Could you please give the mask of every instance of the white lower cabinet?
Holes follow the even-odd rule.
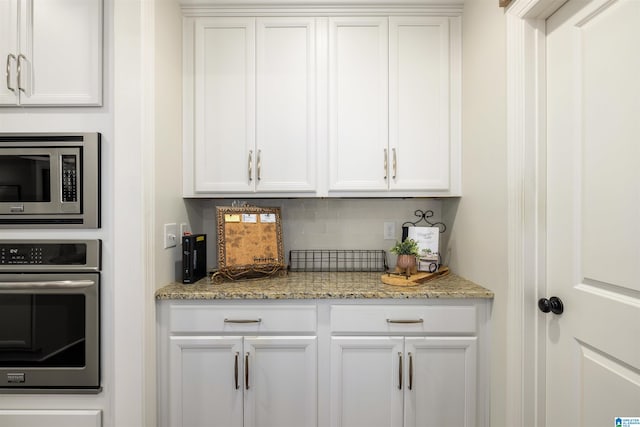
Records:
[[[263,309],[253,306],[248,310],[242,307],[194,305],[190,306],[178,306],[173,310],[172,329],[180,332],[170,334],[168,342],[169,359],[168,396],[168,418],[161,417],[161,425],[175,427],[312,427],[317,425],[317,337],[313,335],[284,335],[306,329],[311,314],[315,320],[315,307],[267,307]],[[207,329],[220,335],[189,335]]]
[[[170,382],[171,426],[179,427],[222,426],[229,427],[278,426],[305,427],[316,426],[316,337],[176,337],[171,337],[171,378]]]
[[[404,426],[475,426],[475,412],[476,338],[424,337],[332,337],[331,406],[331,426],[399,427]]]
[[[393,300],[350,302],[339,300],[261,302],[257,301],[218,302],[162,301],[159,308],[159,426],[164,427],[428,427],[489,427],[488,345],[487,338],[490,300],[452,300],[398,302]]]

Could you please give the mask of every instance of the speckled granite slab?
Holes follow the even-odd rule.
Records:
[[[380,278],[382,273],[365,273],[359,272],[337,273],[290,273],[285,276],[246,281],[230,281],[219,284],[212,284],[207,277],[193,284],[172,283],[158,290],[155,295],[157,300],[189,300],[274,299],[401,299],[424,298],[478,298],[489,299],[494,297],[493,292],[459,276],[451,274],[414,287],[399,287],[383,284]]]

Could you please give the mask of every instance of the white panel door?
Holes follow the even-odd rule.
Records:
[[[316,124],[315,34],[315,18],[263,18],[257,20],[257,107],[256,166],[256,190],[261,192],[314,191],[316,183]]]
[[[330,18],[329,23],[329,169],[330,178],[329,190],[387,190],[389,173],[388,130],[388,18],[354,18]]]
[[[450,159],[450,79],[450,26],[448,17],[390,17],[389,22],[389,107],[390,190],[445,190],[449,189]]]
[[[101,105],[102,97],[102,0],[23,0],[21,4],[20,23],[20,52],[23,56],[20,62],[21,70],[19,83],[21,88],[20,103],[24,105]]]
[[[403,423],[403,374],[405,361],[403,355],[403,337],[332,337],[331,342],[331,375],[330,418],[332,427],[401,427]]]
[[[317,348],[316,337],[246,337],[244,349],[245,365],[245,427],[312,427],[317,425],[317,375],[316,360]]]
[[[170,426],[175,427],[199,427],[210,426],[243,427],[243,376],[242,337],[188,337],[170,337],[170,363],[169,400]]]
[[[405,373],[405,427],[470,427],[476,425],[476,394],[477,339],[473,337],[452,338],[448,337],[406,337],[405,342],[406,364]]]
[[[2,81],[0,85],[0,105],[15,105],[18,100],[17,71],[18,39],[18,0],[0,0],[0,60],[4,71]]]
[[[219,192],[254,192],[255,185],[255,18],[197,18],[195,22],[193,47],[194,51],[194,150],[193,155],[195,193]]]
[[[547,369],[546,384],[547,426],[614,426],[616,417],[640,417],[640,221],[640,122],[639,118],[640,106],[640,1],[634,0],[584,2],[580,0],[571,0],[547,20],[548,85],[547,90],[547,288],[547,297],[557,296],[565,303],[562,315],[547,314]]]

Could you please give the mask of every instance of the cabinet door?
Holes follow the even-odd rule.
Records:
[[[317,425],[317,398],[316,337],[250,337],[245,338],[244,355],[246,359],[245,371],[245,427],[311,427]]]
[[[0,0],[0,59],[4,71],[2,81],[0,85],[0,105],[15,105],[17,102],[17,64],[18,46],[17,42],[18,28],[18,0]]]
[[[444,427],[475,426],[476,420],[476,337],[453,338],[445,337],[436,338],[426,337],[406,337],[405,348],[407,356],[405,400],[405,427]]]
[[[330,177],[329,190],[353,190],[358,191],[388,190],[388,18],[357,18],[330,18],[329,38],[329,171]]]
[[[315,187],[316,163],[315,64],[315,18],[265,18],[257,20],[257,117],[256,190],[263,192],[313,191]]]
[[[331,425],[335,427],[400,427],[403,423],[403,385],[402,374],[405,362],[403,355],[403,337],[332,337],[331,342]]]
[[[389,138],[391,170],[390,190],[445,190],[449,189],[450,159],[449,145],[450,141],[450,40],[449,17],[391,17],[389,23],[389,35],[390,75],[389,100],[390,108]]]
[[[255,18],[196,18],[193,33],[185,36],[194,38],[191,46],[188,42],[186,49],[193,49],[194,138],[193,167],[185,167],[185,173],[194,172],[195,193],[219,192],[253,192],[255,187],[255,41]]]
[[[210,426],[243,427],[243,422],[242,351],[242,337],[170,337],[170,361],[169,400],[170,426],[175,427],[199,427]]]
[[[20,23],[20,54],[25,55],[21,60],[20,87],[24,88],[20,95],[20,103],[24,105],[101,105],[102,99],[102,0],[23,0],[21,4]]]

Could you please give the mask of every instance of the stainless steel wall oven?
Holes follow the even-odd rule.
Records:
[[[0,240],[0,392],[100,392],[100,290],[101,240],[65,240],[59,241],[11,240]]]
[[[101,137],[99,133],[58,133],[40,134],[16,133],[12,134],[0,133],[0,227],[53,227],[76,228],[100,228],[100,151]]]

